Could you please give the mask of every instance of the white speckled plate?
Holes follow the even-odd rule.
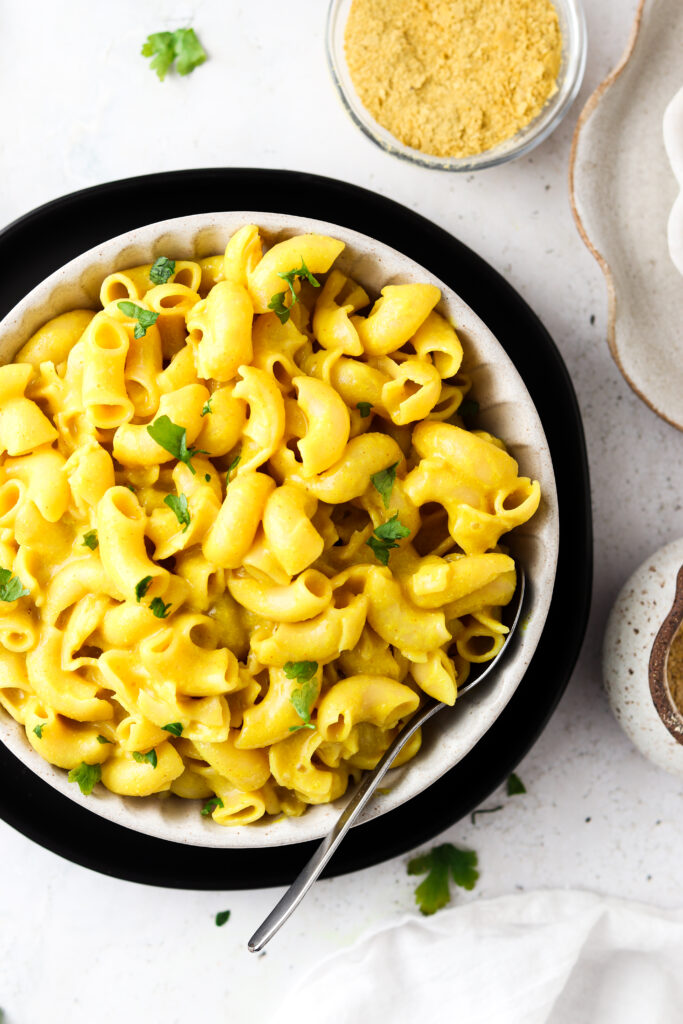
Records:
[[[540,639],[552,595],[558,552],[558,522],[557,499],[551,459],[542,425],[528,392],[514,366],[487,327],[459,297],[432,274],[394,249],[357,232],[325,222],[268,213],[234,212],[190,216],[148,225],[99,245],[51,275],[14,308],[0,324],[0,361],[9,361],[31,333],[52,316],[78,306],[97,306],[100,283],[110,271],[150,261],[162,254],[182,258],[199,258],[222,250],[233,231],[249,221],[260,225],[268,244],[297,233],[311,231],[331,234],[347,243],[338,265],[376,294],[385,284],[413,281],[433,282],[443,290],[439,309],[459,328],[473,382],[473,392],[481,405],[480,425],[503,437],[520,464],[520,473],[540,480],[544,499],[537,515],[510,537],[512,549],[525,565],[530,586],[526,614],[527,622],[503,668],[451,712],[439,716],[427,732],[419,757],[387,778],[390,791],[370,804],[362,821],[375,817],[411,799],[460,761],[485,733],[505,707],[522,678]],[[231,848],[262,847],[301,842],[323,836],[336,818],[344,801],[310,808],[301,818],[232,828],[221,827],[197,814],[197,803],[169,796],[142,799],[117,797],[100,786],[87,799],[67,780],[65,772],[46,763],[27,742],[23,729],[0,710],[0,738],[32,771],[69,798],[111,821],[152,836],[192,845]]]
[[[570,183],[574,213],[581,234],[606,276],[609,299],[608,343],[615,360],[630,386],[661,417],[683,430],[683,278],[674,265],[667,244],[667,223],[679,189],[664,147],[662,126],[665,109],[683,83],[683,3],[679,0],[641,0],[630,42],[619,65],[589,99],[577,124],[571,158]]]

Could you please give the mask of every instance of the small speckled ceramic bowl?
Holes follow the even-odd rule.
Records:
[[[624,731],[644,756],[670,773],[683,776],[683,716],[673,700],[669,685],[667,664],[672,642],[683,621],[683,538],[658,550],[640,566],[623,587],[610,614],[603,648],[603,675],[608,696],[614,715]]]
[[[346,244],[336,265],[376,295],[384,285],[421,281],[436,284],[443,294],[438,309],[457,327],[466,353],[467,366],[480,407],[476,426],[503,438],[520,466],[520,473],[540,481],[543,498],[536,516],[508,537],[511,551],[525,566],[529,588],[525,608],[526,628],[515,636],[514,646],[501,668],[456,707],[440,715],[425,731],[420,755],[388,776],[388,791],[375,796],[364,813],[365,820],[384,813],[417,795],[463,758],[497,719],[520,683],[541,636],[552,595],[558,552],[557,498],[552,463],[543,428],[531,398],[509,357],[482,321],[450,288],[421,266],[395,250],[367,236],[334,224],[287,215],[249,211],[207,213],[150,224],[105,242],[62,267],[34,289],[0,322],[0,364],[11,360],[22,344],[49,318],[77,307],[97,308],[101,282],[111,271],[152,261],[161,255],[192,260],[223,251],[230,236],[245,223],[258,224],[268,246],[298,233],[313,232],[334,235]],[[274,846],[319,838],[330,830],[346,800],[309,808],[303,816],[275,822],[269,819],[248,826],[222,827],[199,815],[197,803],[166,794],[143,799],[117,796],[100,785],[86,798],[67,779],[67,773],[47,763],[27,742],[24,730],[0,709],[0,739],[25,765],[62,794],[117,824],[168,840],[201,846],[238,848]]]

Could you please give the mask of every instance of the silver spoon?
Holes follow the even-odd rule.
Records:
[[[366,773],[362,781],[330,832],[322,841],[314,854],[271,912],[247,943],[249,951],[258,952],[266,945],[292,914],[325,867],[349,830],[364,809],[396,757],[419,728],[448,705],[431,698],[396,737],[374,769]],[[525,575],[522,567],[517,565],[517,584],[515,596],[515,604],[511,606],[512,620],[509,631],[499,652],[479,673],[471,677],[458,690],[458,701],[485,678],[501,660],[518,625],[524,601],[525,587]]]

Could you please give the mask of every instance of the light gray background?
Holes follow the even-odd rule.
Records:
[[[582,103],[619,58],[628,36],[636,0],[588,0],[589,52],[585,88],[564,125],[540,149],[518,163],[464,177],[405,165],[375,148],[347,120],[327,75],[323,45],[326,5],[323,0],[251,1],[120,0],[114,5],[73,0],[63,5],[35,1],[5,6],[0,37],[2,116],[0,225],[63,193],[127,175],[204,165],[248,165],[300,169],[335,176],[386,194],[445,226],[499,269],[534,307],[559,345],[575,383],[585,422],[593,484],[596,544],[596,581],[591,625],[576,674],[551,723],[518,770],[530,792],[510,800],[495,794],[486,805],[505,804],[501,812],[456,825],[441,837],[478,850],[482,878],[473,893],[456,896],[461,901],[539,887],[578,887],[668,906],[680,906],[681,783],[646,763],[617,729],[600,688],[600,645],[606,617],[620,584],[649,552],[683,533],[680,477],[683,437],[652,414],[629,390],[610,358],[605,341],[606,295],[601,273],[579,239],[568,206],[567,169],[571,135]],[[204,893],[157,890],[105,878],[61,860],[0,823],[0,1001],[9,1024],[71,1024],[202,1020],[202,1024],[267,1018],[280,993],[321,956],[347,945],[367,928],[393,919],[412,906],[414,883],[406,875],[406,858],[318,885],[285,931],[260,959],[246,953],[245,940],[279,895],[279,891]],[[159,83],[137,52],[147,33],[192,23],[212,58],[189,77]],[[218,930],[212,916],[222,908],[233,911],[229,924]]]

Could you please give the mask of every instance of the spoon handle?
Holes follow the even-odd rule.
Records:
[[[381,781],[389,770],[394,759],[418,729],[445,705],[440,702],[431,699],[396,737],[374,769],[365,776],[329,834],[323,839],[314,854],[304,867],[290,887],[248,942],[250,952],[260,951],[291,915],[321,873],[348,831],[366,806]]]

